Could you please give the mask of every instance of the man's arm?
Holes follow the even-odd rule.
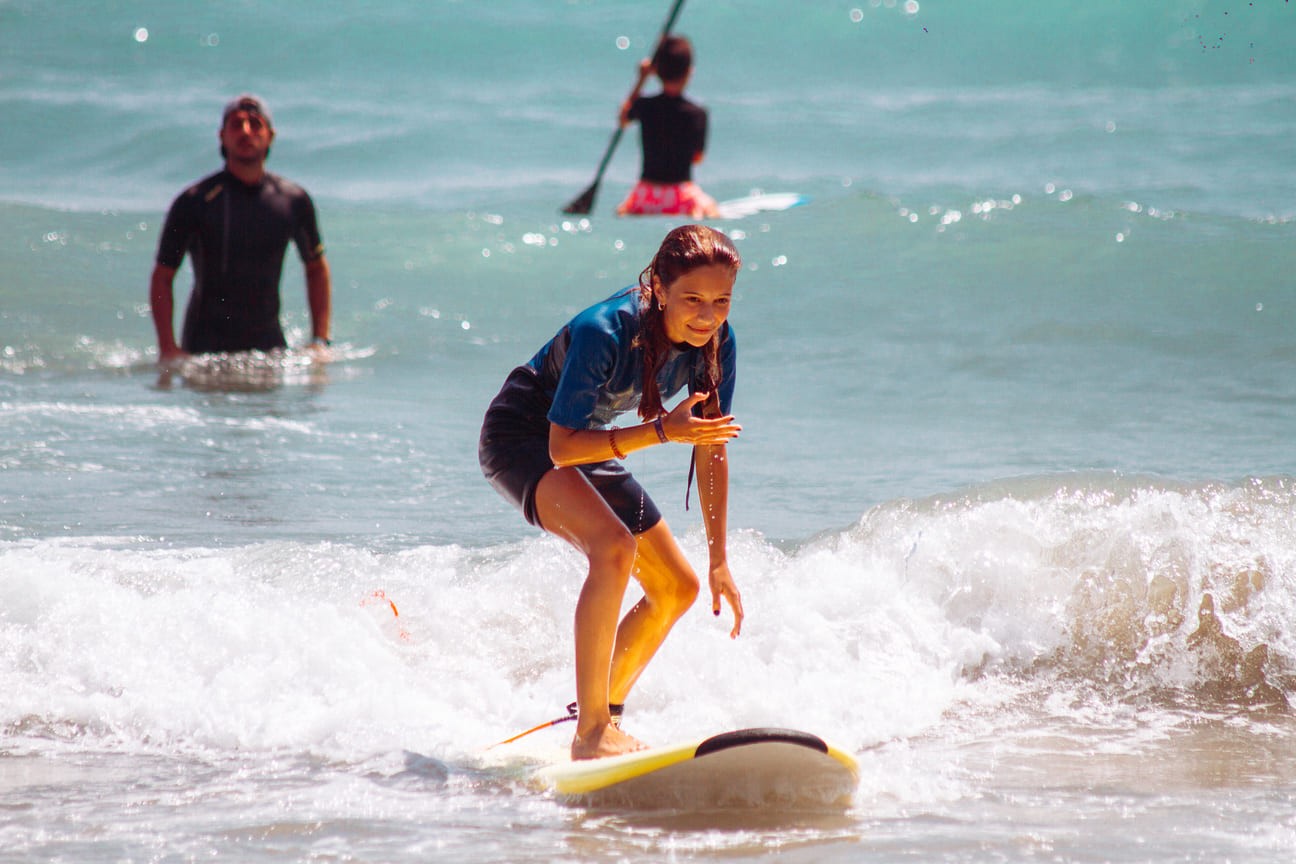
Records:
[[[326,258],[322,255],[304,264],[308,305],[312,321],[312,340],[327,343],[330,338],[331,296],[331,278],[330,271]]]
[[[159,352],[158,363],[166,363],[185,354],[176,343],[173,324],[174,307],[173,284],[177,269],[160,264],[156,264],[151,276],[149,297],[151,310],[157,337]]]

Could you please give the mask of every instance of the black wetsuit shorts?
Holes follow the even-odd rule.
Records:
[[[541,478],[555,467],[549,455],[549,420],[550,398],[542,391],[536,372],[529,366],[519,366],[512,371],[486,412],[479,440],[479,459],[484,475],[501,495],[521,510],[528,523],[544,529],[537,512],[535,494]],[[646,491],[620,461],[610,460],[577,467],[632,534],[639,535],[656,525],[662,518],[660,511]]]

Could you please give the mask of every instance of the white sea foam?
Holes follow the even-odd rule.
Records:
[[[981,495],[887,505],[868,514],[859,526],[788,553],[744,532],[732,540],[732,555],[748,615],[741,638],[729,640],[728,608],[716,621],[705,598],[680,624],[630,700],[634,727],[652,741],[739,725],[784,725],[817,729],[857,750],[922,735],[965,712],[972,724],[981,711],[1060,679],[1125,702],[1170,710],[1206,696],[1222,674],[1232,696],[1244,693],[1240,670],[1209,665],[1193,638],[1203,595],[1214,595],[1224,632],[1246,652],[1267,644],[1266,676],[1282,685],[1296,662],[1293,637],[1291,492],[1284,484],[1239,488],[1059,488],[1048,496]],[[353,547],[279,542],[227,549],[149,548],[124,537],[6,543],[0,551],[3,726],[183,747],[313,750],[353,759],[400,746],[467,759],[486,744],[554,715],[571,696],[571,617],[583,567],[570,549],[546,538],[483,552],[449,545],[380,554]],[[1083,697],[1045,707],[1087,724]],[[698,556],[701,537],[690,536],[686,551]]]

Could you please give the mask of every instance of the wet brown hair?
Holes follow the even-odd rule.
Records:
[[[669,355],[671,344],[665,333],[662,307],[658,304],[653,288],[654,277],[667,289],[678,279],[702,267],[717,266],[728,268],[736,278],[741,265],[741,258],[731,240],[722,232],[703,225],[681,225],[665,237],[652,261],[640,274],[639,287],[642,310],[642,326],[638,342],[643,351],[643,379],[639,415],[643,420],[653,420],[665,411],[656,377]],[[721,333],[717,332],[703,348],[707,380],[704,389],[713,396],[706,404],[708,408],[718,405],[717,391],[722,375],[719,359],[719,345]]]

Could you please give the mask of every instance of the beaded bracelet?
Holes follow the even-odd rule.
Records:
[[[608,431],[608,438],[611,451],[615,458],[622,461],[626,458],[626,454],[619,449],[616,440],[616,435],[617,427],[610,427]]]

